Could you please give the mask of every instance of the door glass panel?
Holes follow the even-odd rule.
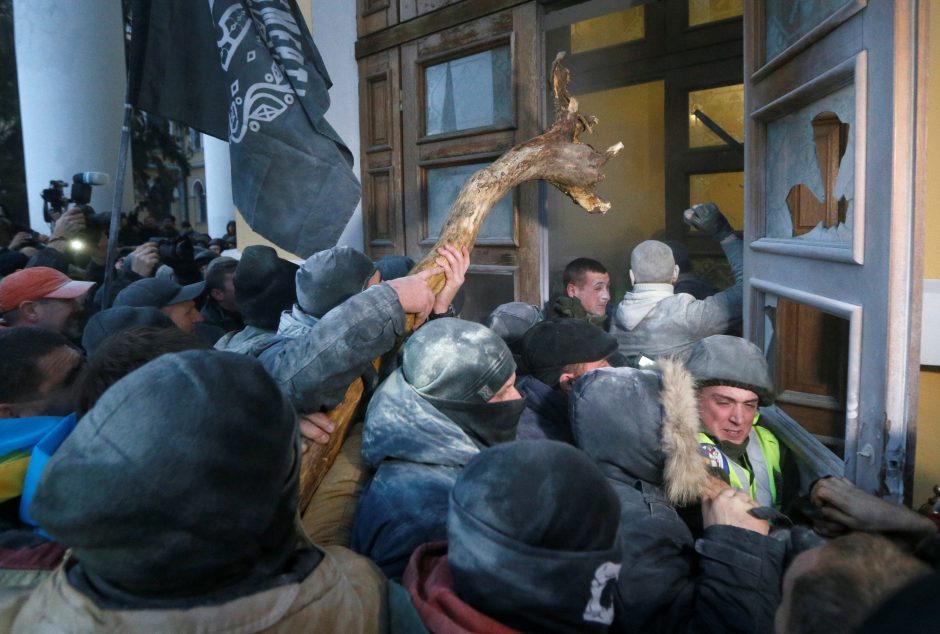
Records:
[[[743,0],[688,0],[689,18],[689,26],[695,26],[728,19],[741,16],[743,15]]]
[[[782,2],[775,0],[762,2],[766,18],[766,59],[770,60],[796,41],[840,7],[845,4],[847,0],[823,0]]]
[[[855,110],[855,86],[848,85],[767,125],[766,140],[765,206],[767,217],[767,236],[775,238],[797,238],[831,243],[835,246],[850,247],[853,222]],[[794,226],[794,214],[798,219],[807,215],[806,207],[815,201],[816,205],[835,204],[835,221],[820,223],[807,231]],[[832,152],[820,152],[831,145]]]
[[[575,54],[642,39],[645,37],[645,11],[643,6],[639,6],[575,23],[570,26],[570,33],[571,51]]]
[[[491,163],[473,163],[427,170],[427,196],[428,206],[426,239],[436,239],[449,213],[451,205],[457,197],[463,185],[472,174],[481,169],[486,167]],[[478,236],[478,240],[488,240],[511,241],[513,237],[513,205],[511,191],[496,203],[484,223]]]
[[[743,172],[724,172],[722,173],[700,174],[693,174],[689,176],[690,194],[689,206],[710,201],[716,203],[733,227],[740,229],[744,227],[744,193]]]
[[[631,151],[622,153],[605,167],[607,178],[597,186],[598,195],[611,201],[613,207],[604,215],[589,215],[554,187],[546,187],[546,207],[548,230],[550,293],[560,293],[562,271],[569,261],[579,257],[590,257],[599,261],[608,269],[611,279],[611,302],[619,301],[628,287],[629,254],[643,240],[662,237],[665,227],[665,158],[664,81],[656,81],[577,96],[581,112],[595,114],[601,122],[589,140],[593,146],[603,148],[620,141]]]
[[[464,302],[460,310],[460,318],[481,323],[497,306],[515,300],[514,277],[512,271],[496,273],[481,272],[471,270],[466,273],[464,285],[460,288],[464,295]]]
[[[433,135],[483,127],[498,127],[511,125],[513,109],[510,47],[508,45],[427,67],[425,71],[425,107],[426,135]]]
[[[713,129],[716,125],[740,144],[744,140],[744,101],[743,84],[739,84],[688,92],[689,114],[689,146],[693,148],[725,145],[726,141]]]

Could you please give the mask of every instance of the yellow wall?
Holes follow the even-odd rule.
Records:
[[[926,218],[924,277],[930,279],[940,278],[940,6],[930,6],[928,39],[929,43],[927,119],[927,149],[925,214]],[[929,497],[932,486],[940,483],[940,368],[923,366],[921,370],[917,430],[917,443],[915,463],[915,484],[913,501],[916,508]],[[924,323],[921,328],[925,331],[938,325]]]

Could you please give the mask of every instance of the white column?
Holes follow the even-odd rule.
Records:
[[[229,148],[229,143],[207,135],[203,135],[203,147],[205,167],[205,179],[207,210],[207,231],[212,238],[222,237],[226,232],[226,224],[235,219],[235,206],[233,202]]]
[[[124,54],[124,27],[120,1],[111,0],[14,0],[15,43],[30,221],[34,230],[48,230],[42,218],[41,190],[48,187],[50,179],[70,182],[74,173],[88,171],[107,172],[111,177],[111,185],[94,187],[91,204],[99,211],[111,210],[116,166],[120,142],[126,81]],[[131,166],[128,159],[122,209],[129,210],[133,205]]]
[[[304,0],[312,5],[312,35],[333,83],[330,91],[331,105],[326,115],[327,119],[347,145],[355,160],[354,171],[361,181],[358,70],[354,48],[357,37],[356,24],[356,3],[331,0]],[[338,241],[338,245],[345,245],[360,250],[364,248],[362,207],[361,201]]]

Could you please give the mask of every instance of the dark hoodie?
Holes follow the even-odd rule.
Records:
[[[601,467],[621,503],[620,538],[625,553],[618,587],[618,612],[614,630],[624,632],[773,632],[774,613],[779,602],[785,545],[777,540],[740,528],[723,525],[709,526],[697,542],[676,512],[676,505],[695,501],[708,472],[697,448],[698,418],[693,379],[679,364],[661,360],[659,372],[622,368],[603,369],[587,374],[576,383],[571,397],[571,420],[576,443]]]

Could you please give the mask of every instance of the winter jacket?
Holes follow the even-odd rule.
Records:
[[[600,465],[621,502],[620,537],[624,552],[618,588],[617,617],[612,630],[623,632],[771,632],[778,603],[786,544],[755,532],[726,525],[709,526],[699,540],[695,540],[670,499],[695,493],[683,480],[694,483],[693,470],[705,469],[705,462],[698,452],[698,417],[692,377],[679,364],[661,360],[662,374],[625,368],[603,369],[588,374],[575,384],[571,408],[572,426],[577,445]]]
[[[362,455],[368,465],[377,470],[360,498],[354,521],[351,548],[376,562],[390,579],[400,578],[414,549],[422,543],[445,540],[448,509],[448,496],[463,466],[479,452],[479,447],[462,429],[423,398],[405,381],[401,370],[397,370],[378,388],[368,407],[362,443]]]
[[[371,563],[341,547],[326,547],[322,560],[310,574],[297,583],[288,583],[215,605],[206,605],[183,609],[114,609],[100,606],[72,585],[67,573],[69,563],[60,568],[31,594],[5,595],[0,601],[0,631],[18,634],[117,632],[177,633],[192,632],[282,632],[286,633],[305,632],[379,633],[388,631],[387,582]]]
[[[447,546],[446,542],[421,545],[414,553],[404,574],[403,584],[410,594],[413,603],[422,620],[432,634],[463,634],[468,633],[491,634],[516,634],[518,631],[502,624],[472,607],[459,598],[455,593],[452,575],[447,560]]]
[[[276,332],[249,325],[240,331],[227,333],[214,344],[215,349],[249,355],[257,358],[262,352],[273,344],[277,338]]]
[[[305,324],[295,324],[284,332],[304,332],[296,337],[279,335],[257,356],[300,413],[313,412],[333,408],[341,402],[351,382],[367,371],[372,360],[389,351],[405,332],[405,315],[395,291],[386,284],[377,284],[347,300],[324,315],[319,321]]]
[[[609,330],[618,340],[620,353],[632,359],[642,355],[653,358],[666,356],[684,358],[698,340],[711,335],[724,333],[742,320],[743,292],[743,242],[737,238],[721,244],[735,276],[735,285],[701,301],[686,293],[675,294],[672,284],[637,283],[624,297],[617,308]]]
[[[204,320],[204,323],[212,325],[219,328],[225,332],[233,332],[243,329],[245,325],[239,313],[227,311],[223,308],[210,296],[200,312]]]
[[[552,388],[530,375],[518,378],[516,387],[526,399],[526,407],[520,419],[516,438],[521,440],[534,439],[548,439],[574,444],[568,414],[568,397],[566,393]]]

